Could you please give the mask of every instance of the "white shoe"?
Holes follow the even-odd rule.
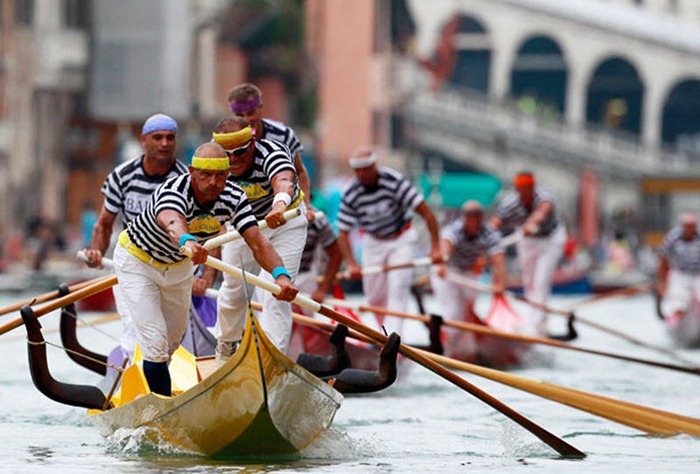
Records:
[[[238,348],[240,343],[238,341],[234,342],[230,341],[217,341],[217,344],[215,352],[215,358],[218,366],[220,366],[230,359],[231,356],[235,353]]]

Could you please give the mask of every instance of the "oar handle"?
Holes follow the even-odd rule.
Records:
[[[110,259],[106,257],[102,257],[101,262],[101,264],[104,268],[109,269],[114,269],[114,265],[113,260]],[[87,255],[86,255],[84,250],[81,250],[77,252],[76,257],[80,260],[84,262],[88,261]]]
[[[238,239],[241,237],[240,233],[234,230],[210,239],[203,244],[203,247],[209,250]],[[285,222],[286,222],[301,215],[301,209],[298,208],[285,211],[283,215]],[[266,229],[269,227],[266,221],[263,219],[257,222],[260,229]]]
[[[522,240],[525,236],[522,228],[518,228],[517,230],[510,234],[502,238],[500,244],[505,248],[510,246]]]
[[[273,294],[278,295],[281,290],[279,286],[274,283],[264,279],[258,276],[242,270],[237,267],[226,263],[212,256],[208,256],[205,262],[205,264],[223,272],[231,275],[238,279],[242,279],[245,272],[245,277],[248,282]],[[297,294],[293,302],[313,312],[319,312],[321,307],[319,303],[308,297],[302,294]],[[181,252],[191,258],[191,251],[186,247],[181,247]]]
[[[375,265],[362,267],[362,276],[366,275],[382,273],[402,269],[425,266],[429,266],[435,263],[430,257],[423,257],[407,262],[391,265]],[[346,280],[350,279],[350,274],[346,271],[336,273],[336,279],[341,280]]]

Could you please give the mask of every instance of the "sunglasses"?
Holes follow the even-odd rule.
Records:
[[[250,140],[249,142],[242,146],[231,150],[225,150],[228,156],[231,157],[231,155],[238,157],[242,156],[247,150],[252,142]]]

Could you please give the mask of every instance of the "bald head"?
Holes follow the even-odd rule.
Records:
[[[227,158],[227,154],[223,147],[213,142],[208,142],[201,145],[197,148],[195,152],[195,156],[206,158]]]

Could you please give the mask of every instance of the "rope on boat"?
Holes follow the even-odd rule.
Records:
[[[65,347],[58,344],[53,343],[49,341],[44,340],[40,342],[35,342],[27,339],[27,344],[37,346],[42,345],[46,345],[54,347],[64,351],[64,352],[73,354],[101,365],[111,368],[120,373],[120,374],[124,372],[124,369],[113,364],[102,362],[104,361],[99,360]]]

